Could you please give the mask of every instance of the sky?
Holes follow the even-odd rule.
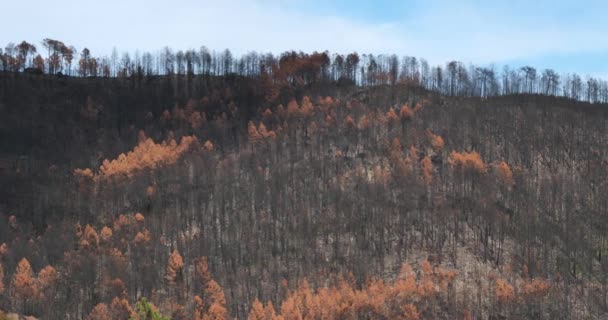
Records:
[[[80,49],[87,47],[96,55],[109,55],[114,47],[121,51],[156,51],[165,46],[177,49],[199,48],[203,45],[216,50],[229,49],[237,54],[252,50],[277,53],[288,50],[372,53],[392,53],[426,58],[432,65],[454,60],[481,65],[527,65],[608,78],[608,2],[604,1],[523,0],[495,1],[462,0],[456,1],[411,0],[407,1],[385,0],[366,1],[356,0],[147,0],[98,0],[94,1],[42,0],[7,1],[0,6],[0,11],[15,14],[2,14],[0,21],[0,45],[26,40],[40,46],[43,38],[54,38]]]

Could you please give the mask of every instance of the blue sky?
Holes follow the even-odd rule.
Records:
[[[604,18],[608,10],[608,1],[525,1],[521,0],[501,1],[436,1],[426,0],[398,1],[394,0],[374,1],[342,0],[225,0],[221,1],[197,0],[107,0],[103,1],[29,0],[2,3],[2,11],[16,14],[2,14],[0,21],[0,44],[29,40],[37,44],[45,37],[57,38],[80,49],[87,45],[97,55],[109,54],[114,46],[121,50],[133,51],[137,49],[155,51],[166,45],[179,49],[198,48],[202,45],[219,50],[228,48],[239,54],[250,50],[279,52],[291,49],[307,51],[328,49],[333,52],[390,53],[423,57],[434,65],[454,59],[468,63],[501,65],[507,63],[516,66],[530,64],[540,68],[553,68],[562,72],[576,72],[585,75],[608,77],[608,19]]]

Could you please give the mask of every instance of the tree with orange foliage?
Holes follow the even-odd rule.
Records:
[[[476,151],[468,152],[460,152],[452,151],[449,157],[448,163],[453,167],[459,167],[465,170],[469,170],[483,174],[487,173],[487,169],[485,164],[478,153]]]
[[[43,293],[55,285],[56,281],[59,279],[59,275],[55,268],[49,265],[41,269],[38,274],[36,284],[37,290],[39,293]]]
[[[276,312],[273,305],[271,301],[269,301],[264,308],[264,313],[267,320],[273,320],[277,319]]]
[[[274,131],[268,131],[264,123],[260,123],[259,125],[258,132],[261,136],[263,138],[276,138],[276,135]]]
[[[371,123],[368,116],[367,115],[363,115],[359,120],[358,128],[361,130],[366,130],[370,128],[371,127]]]
[[[267,318],[266,317],[262,303],[256,298],[252,304],[251,309],[251,310],[248,316],[248,320],[264,320]]]
[[[114,297],[111,303],[110,307],[110,311],[112,315],[112,319],[131,319],[135,315],[133,310],[130,305],[127,299],[123,298]]]
[[[204,144],[203,145],[204,149],[209,152],[213,151],[214,150],[214,146],[212,142],[210,140],[206,140]]]
[[[501,303],[506,303],[511,302],[514,298],[514,287],[505,280],[503,279],[498,278],[500,279],[496,279],[494,289],[495,298]]]
[[[105,226],[101,229],[100,234],[100,239],[102,243],[108,243],[111,239],[113,234],[112,229],[106,226]]]
[[[89,315],[88,314],[87,320],[113,320],[112,316],[109,309],[107,305],[103,303],[98,303],[93,309]]]
[[[314,109],[314,108],[310,99],[308,96],[304,96],[302,99],[301,104],[299,111],[301,117],[307,117],[311,115]]]
[[[420,315],[415,305],[408,303],[402,307],[403,311],[403,315],[406,320],[418,320],[420,319]]]
[[[497,174],[501,182],[503,182],[506,186],[510,186],[514,185],[513,174],[509,166],[505,161],[501,161],[501,162],[497,167]]]
[[[301,312],[301,311],[296,300],[294,296],[290,294],[283,302],[281,306],[281,316],[285,318],[285,319],[302,320],[303,318]]]
[[[411,120],[413,118],[414,114],[407,104],[404,104],[400,110],[400,119],[403,121]]]
[[[12,286],[16,291],[17,294],[26,297],[33,295],[34,292],[35,280],[33,277],[33,273],[29,262],[26,258],[22,258],[18,264],[12,281]]]
[[[393,124],[397,122],[399,119],[399,117],[393,108],[391,107],[387,113],[386,112],[386,117],[389,124]]]
[[[262,140],[262,136],[258,131],[258,130],[253,122],[254,121],[249,121],[248,126],[248,136],[249,142],[253,145],[257,144]]]
[[[36,293],[36,284],[31,266],[29,262],[26,258],[22,258],[18,264],[12,279],[11,287],[14,291],[14,297],[19,300],[15,301],[21,302],[25,311],[25,302],[33,298]]]
[[[196,265],[196,267],[197,275],[201,278],[203,286],[207,286],[211,280],[211,274],[209,270],[208,264],[207,257],[201,257]]]
[[[356,125],[354,120],[351,115],[347,115],[346,119],[345,117],[344,126],[348,129],[352,129],[356,127]]]
[[[299,106],[296,100],[293,99],[288,103],[287,108],[287,116],[292,118],[301,116],[300,115],[299,108]]]
[[[522,291],[525,298],[530,299],[537,299],[545,297],[548,293],[551,286],[549,282],[541,279],[533,279],[532,281],[528,280],[523,284]]]
[[[422,175],[423,179],[426,184],[426,185],[430,185],[432,182],[433,178],[433,174],[434,168],[431,160],[429,156],[425,156],[422,161],[421,163],[422,169]]]
[[[137,212],[134,216],[136,222],[137,221],[139,223],[143,223],[145,221],[145,217],[141,213]]]
[[[442,150],[445,144],[445,143],[442,137],[434,134],[429,130],[428,133],[429,136],[431,141],[431,146],[432,146],[434,150],[438,152]]]
[[[137,171],[148,169],[154,169],[160,166],[172,164],[176,162],[184,154],[191,149],[194,145],[198,145],[198,141],[196,137],[192,136],[183,136],[179,144],[173,139],[157,144],[152,139],[148,138],[141,142],[131,151],[125,154],[121,154],[117,159],[111,160],[104,160],[99,169],[99,173],[94,178],[101,179],[105,179],[116,176],[121,176],[132,177]],[[73,172],[78,176],[89,177],[92,172],[86,169],[77,169]]]
[[[205,319],[205,309],[204,311],[205,306],[204,302],[201,297],[200,298],[197,294],[194,298],[194,315],[193,319],[196,320],[201,320]]]
[[[87,224],[85,227],[83,239],[81,239],[81,245],[84,247],[88,247],[86,246],[90,245],[96,248],[99,243],[99,237],[96,231],[91,225]]]
[[[223,320],[228,318],[228,312],[226,308],[226,301],[224,293],[222,289],[218,283],[214,280],[210,280],[205,290],[207,295],[212,302],[207,313],[208,319]]]
[[[182,277],[182,273],[184,265],[183,259],[177,250],[174,250],[171,254],[169,258],[168,263],[166,270],[166,278],[170,284],[174,284],[177,282],[181,281]]]

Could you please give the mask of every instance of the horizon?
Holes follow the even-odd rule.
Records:
[[[453,60],[469,65],[496,66],[510,65],[516,67],[529,65],[539,69],[553,69],[561,73],[577,73],[583,76],[608,78],[608,66],[602,63],[608,56],[608,44],[597,41],[608,27],[600,15],[608,5],[597,1],[588,1],[584,4],[573,5],[563,1],[558,2],[542,1],[532,4],[521,1],[486,4],[480,1],[425,3],[421,1],[381,1],[372,5],[361,2],[334,1],[330,2],[314,1],[303,3],[293,1],[257,0],[253,1],[233,0],[218,3],[211,1],[180,1],[171,17],[166,16],[167,10],[160,1],[133,1],[128,3],[112,0],[92,10],[84,6],[72,5],[72,1],[62,0],[52,7],[47,7],[42,1],[37,0],[28,3],[28,15],[37,22],[25,24],[20,16],[8,16],[0,22],[0,29],[13,30],[0,37],[1,46],[26,40],[41,48],[40,29],[44,30],[44,37],[57,39],[76,47],[78,53],[87,46],[94,56],[110,56],[114,47],[120,52],[157,52],[166,46],[178,50],[198,49],[202,46],[219,51],[228,49],[238,56],[251,51],[278,54],[285,51],[321,52],[326,50],[332,53],[387,54],[424,58],[432,65],[443,65]],[[16,3],[6,3],[6,12],[24,12],[24,5]],[[112,18],[113,23],[90,23]],[[225,23],[229,18],[239,23]],[[164,21],[154,25],[150,21]],[[69,19],[57,19],[66,15]]]

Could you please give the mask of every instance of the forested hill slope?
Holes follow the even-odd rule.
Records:
[[[175,319],[231,318],[272,319],[326,318],[339,319],[601,318],[608,313],[608,264],[606,256],[608,160],[607,135],[608,106],[539,95],[523,95],[488,98],[445,97],[408,84],[363,87],[329,81],[305,85],[278,83],[254,77],[166,76],[119,78],[81,78],[4,73],[0,79],[0,309],[52,319],[67,315],[73,319],[127,319],[149,304],[140,301],[144,296],[163,314]]]

